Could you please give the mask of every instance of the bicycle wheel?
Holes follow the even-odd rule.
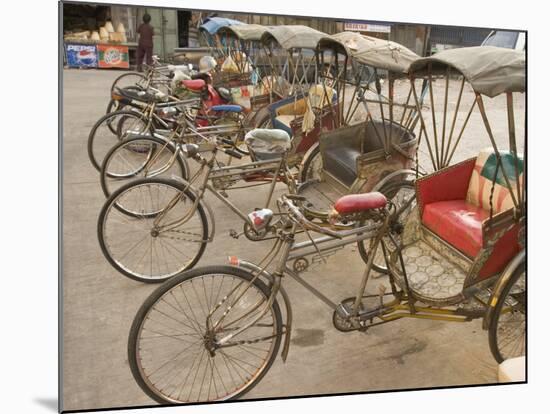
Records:
[[[304,161],[303,167],[300,173],[300,179],[302,183],[312,180],[321,180],[322,177],[323,163],[319,145],[317,145],[308,156]]]
[[[105,157],[101,168],[100,179],[102,190],[107,198],[117,189],[129,182],[140,178],[151,177],[180,177],[187,181],[188,175],[188,164],[182,156],[175,156],[176,148],[171,142],[154,137],[137,137],[124,140],[112,147]]]
[[[96,170],[100,171],[101,165],[107,152],[117,143],[130,135],[152,135],[152,127],[150,122],[142,113],[135,111],[122,110],[107,114],[100,118],[92,128],[88,138],[88,153],[90,161]]]
[[[489,343],[491,351],[496,361],[500,363],[507,359],[525,355],[526,349],[526,314],[527,310],[526,303],[526,269],[523,263],[514,273],[499,298],[495,308],[493,317],[490,322],[489,329]]]
[[[150,295],[137,312],[131,327],[128,343],[128,360],[134,379],[146,394],[160,403],[185,403],[229,400],[241,396],[255,386],[268,371],[276,357],[282,336],[282,322],[280,308],[275,300],[262,316],[271,290],[259,279],[252,281],[253,275],[241,269],[228,266],[210,266],[189,271],[176,276],[162,285]],[[236,335],[227,344],[216,349],[211,345],[228,334],[234,333],[248,324],[252,325]],[[209,329],[205,320],[211,313]]]
[[[395,205],[399,212],[398,218],[395,222],[390,224],[390,231],[395,231],[394,235],[398,236],[400,230],[406,221],[410,213],[416,204],[415,189],[413,182],[407,180],[395,183],[391,182],[381,188],[380,192],[384,194]],[[376,251],[376,255],[373,262],[373,269],[380,273],[386,274],[388,271],[382,249],[380,246]],[[357,242],[359,254],[366,264],[370,254],[373,239],[368,239]],[[390,243],[386,243],[386,246],[390,247]],[[366,224],[362,221],[361,226]]]
[[[208,238],[208,224],[207,217],[201,204],[194,208],[195,195],[187,189],[184,183],[164,178],[157,177],[133,181],[121,187],[108,198],[100,213],[98,221],[98,237],[101,249],[108,262],[123,275],[138,281],[150,283],[162,282],[178,273],[192,268],[203,254]]]
[[[147,85],[147,77],[142,74],[138,72],[130,72],[121,75],[115,79],[111,87],[111,92],[115,91],[115,87],[121,88],[125,88],[131,86],[137,86],[142,89],[145,89]]]

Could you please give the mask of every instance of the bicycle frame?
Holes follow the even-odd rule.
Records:
[[[248,174],[262,172],[270,172],[274,175],[265,183],[270,185],[264,207],[267,208],[271,202],[276,184],[279,180],[287,182],[291,191],[294,187],[292,174],[287,167],[285,154],[279,159],[253,162],[238,166],[216,167],[216,157],[218,149],[216,145],[211,143],[202,143],[199,152],[211,151],[212,155],[208,160],[197,154],[194,158],[202,165],[197,172],[186,184],[185,190],[190,189],[195,195],[194,204],[186,215],[174,221],[160,225],[161,220],[179,201],[181,194],[174,197],[154,221],[155,228],[159,231],[168,231],[182,225],[192,217],[200,203],[206,204],[209,213],[211,210],[203,199],[207,190],[238,216],[247,226],[252,226],[252,222],[246,213],[240,209],[225,196],[224,190],[220,191],[211,184],[210,180],[222,180],[226,178],[233,180],[246,180]],[[180,154],[185,154],[184,144],[179,142],[170,162],[160,172],[166,171]],[[207,241],[212,242],[215,232],[215,226],[213,225]],[[203,172],[204,175],[198,187],[192,187]],[[211,221],[215,223],[212,214]]]
[[[279,230],[277,242],[263,260],[264,267],[230,256],[230,264],[235,265],[251,272],[255,277],[246,284],[242,293],[237,296],[237,300],[260,275],[271,283],[271,292],[269,297],[263,301],[263,309],[255,319],[237,330],[217,340],[216,346],[221,348],[240,344],[231,340],[261,319],[269,309],[278,294],[282,295],[287,312],[287,319],[282,357],[285,361],[289,350],[292,317],[292,309],[290,301],[282,286],[282,279],[286,276],[291,277],[324,303],[340,317],[348,319],[352,325],[351,330],[359,330],[406,317],[457,322],[465,322],[484,316],[485,312],[478,310],[469,311],[461,308],[443,309],[415,305],[415,300],[408,295],[408,288],[398,291],[390,275],[391,293],[380,290],[379,295],[365,295],[366,287],[370,276],[375,255],[370,255],[368,262],[353,300],[351,307],[346,307],[342,302],[336,303],[325,294],[302,278],[297,270],[291,268],[288,263],[316,254],[324,260],[323,255],[349,244],[368,239],[374,239],[373,253],[379,245],[383,250],[385,259],[389,261],[389,253],[383,239],[386,236],[392,237],[388,231],[392,216],[398,212],[385,210],[382,219],[360,227],[349,230],[340,231],[333,235],[320,236],[314,239],[308,233],[309,241],[296,243],[294,237],[299,230],[300,224],[293,220],[291,230]],[[362,298],[379,296],[380,304],[372,309],[361,310]],[[270,255],[279,256],[274,272],[269,272],[265,269],[274,259],[268,260]],[[223,303],[223,299],[211,312],[206,322],[211,325],[210,318]],[[384,303],[383,298],[388,295],[392,295],[394,300]],[[221,317],[213,326],[219,325],[225,316]],[[261,304],[256,304],[251,311],[255,311]],[[366,327],[360,321],[370,321]],[[308,225],[302,225],[307,234]],[[379,319],[375,323],[374,318]]]

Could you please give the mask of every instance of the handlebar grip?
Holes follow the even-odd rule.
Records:
[[[230,146],[234,145],[233,141],[227,138],[219,138],[219,140],[223,143],[227,145],[232,145]]]
[[[238,159],[242,159],[242,154],[234,150],[230,149],[225,149],[224,152],[229,155]]]

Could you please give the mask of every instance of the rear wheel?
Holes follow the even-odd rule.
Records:
[[[302,169],[300,173],[300,179],[302,183],[312,180],[322,180],[323,162],[319,145],[316,145],[304,161]]]
[[[409,215],[416,204],[415,188],[413,182],[406,180],[399,182],[390,182],[382,187],[379,191],[385,195],[395,206],[398,212],[397,218],[394,223],[390,223],[390,231],[392,231],[394,236],[398,238],[403,227]],[[373,264],[373,269],[380,273],[386,274],[388,271],[382,249],[379,245]],[[367,239],[357,243],[359,252],[364,262],[367,263],[375,239]],[[360,225],[361,227],[367,223],[363,222]],[[392,244],[386,243],[387,247]]]
[[[273,127],[271,116],[270,114],[266,114],[257,124],[256,128],[261,129],[272,129]]]
[[[106,201],[100,213],[98,221],[98,238],[102,252],[110,264],[123,275],[138,281],[149,283],[161,282],[194,266],[203,254],[208,240],[208,223],[206,214],[200,202],[195,208],[195,196],[182,182],[156,177],[137,180],[119,188]]]
[[[496,361],[500,363],[507,359],[525,355],[526,349],[526,269],[524,264],[515,270],[510,280],[503,290],[494,309],[494,314],[489,326],[489,343],[491,351]]]
[[[133,321],[128,340],[128,360],[134,379],[146,394],[160,403],[181,403],[219,401],[238,398],[255,386],[269,370],[277,354],[283,332],[280,308],[276,300],[265,310],[271,291],[265,284],[250,273],[238,268],[227,266],[211,266],[188,271],[176,276],[162,285],[150,295],[140,308]],[[229,334],[237,334],[224,345],[216,343]],[[239,329],[251,324],[239,334]]]
[[[147,85],[147,78],[142,74],[138,72],[130,72],[121,75],[115,79],[111,87],[111,91],[112,93],[115,89],[117,87],[121,89],[129,87],[138,87],[141,89],[146,89]]]

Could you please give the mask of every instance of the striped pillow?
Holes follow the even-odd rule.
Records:
[[[477,158],[474,169],[471,176],[466,201],[469,203],[488,211],[490,210],[490,198],[497,165],[497,158],[492,148],[481,150]],[[507,177],[512,188],[512,191],[517,201],[517,186],[516,181],[519,178],[520,189],[523,193],[523,182],[524,164],[522,155],[517,157],[519,177],[517,177],[516,176],[516,161],[514,156],[508,151],[500,151],[503,167],[499,168],[494,187],[493,196],[493,213],[495,214],[509,209],[514,206],[511,194],[505,179]]]

